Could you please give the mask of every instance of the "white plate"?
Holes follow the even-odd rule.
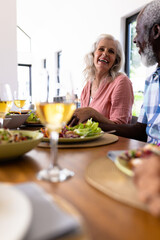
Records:
[[[115,161],[115,164],[120,171],[131,177],[133,177],[134,176],[134,172],[133,171],[126,160],[120,158],[120,155],[122,154],[123,156],[124,153],[125,152],[122,153],[118,156]]]
[[[31,205],[28,199],[23,193],[11,186],[3,184],[0,184],[0,239],[5,240],[22,240],[26,234],[30,224],[32,216],[32,210]]]

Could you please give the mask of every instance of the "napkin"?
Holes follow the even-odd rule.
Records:
[[[23,240],[52,240],[56,238],[61,237],[67,234],[74,233],[80,229],[80,224],[77,219],[73,216],[67,213],[60,208],[58,206],[44,190],[36,184],[31,182],[28,183],[15,185],[15,187],[21,191],[27,196],[31,203],[32,207],[32,219],[29,230],[28,231],[26,236]]]
[[[110,151],[107,153],[107,157],[113,161],[114,162],[118,156],[124,152],[126,150],[118,150],[116,151]]]

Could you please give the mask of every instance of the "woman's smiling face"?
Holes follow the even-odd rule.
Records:
[[[116,46],[114,41],[110,39],[105,38],[105,39],[100,40],[94,53],[94,65],[96,69],[96,71],[102,73],[102,74],[109,73],[109,71],[113,65],[116,59]]]

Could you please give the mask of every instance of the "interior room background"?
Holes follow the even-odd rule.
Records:
[[[0,13],[0,47],[1,51],[0,58],[0,81],[10,83],[12,90],[26,86],[26,89],[31,96],[30,101],[34,102],[37,94],[43,94],[44,96],[52,99],[54,92],[60,89],[61,84],[67,84],[67,79],[72,78],[75,92],[79,98],[84,82],[83,72],[84,66],[84,56],[90,49],[92,44],[100,33],[108,33],[113,35],[120,41],[125,51],[126,41],[125,37],[126,29],[126,19],[140,11],[140,9],[150,1],[146,0],[79,0],[0,0],[1,4]],[[147,75],[150,69],[140,67],[134,70],[138,77],[130,75],[135,92],[143,90],[144,82]],[[123,67],[122,71],[126,71]]]

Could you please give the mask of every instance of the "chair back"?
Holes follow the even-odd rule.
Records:
[[[132,116],[131,123],[132,124],[136,124],[138,117],[134,116]]]

